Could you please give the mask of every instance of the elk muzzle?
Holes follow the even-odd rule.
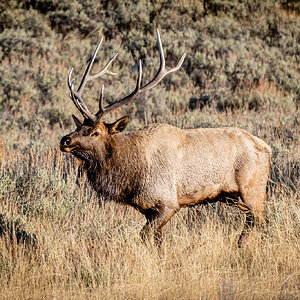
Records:
[[[71,137],[69,135],[62,137],[62,138],[60,142],[60,150],[64,152],[70,152],[71,150]]]

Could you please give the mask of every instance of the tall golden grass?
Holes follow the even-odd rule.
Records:
[[[47,146],[40,144],[14,146],[9,142],[11,138],[3,136],[1,140],[0,191],[0,213],[3,219],[0,223],[0,299],[283,299],[298,299],[300,294],[300,226],[299,183],[293,162],[299,153],[299,143],[295,138],[291,143],[289,154],[282,148],[287,139],[284,122],[277,125],[275,114],[269,119],[263,117],[263,113],[240,113],[234,116],[230,113],[216,114],[206,111],[206,118],[224,125],[238,120],[243,127],[257,134],[273,146],[274,155],[271,179],[268,188],[268,203],[267,208],[269,224],[264,230],[256,229],[250,234],[247,245],[239,249],[236,244],[245,216],[235,207],[209,205],[183,209],[166,225],[165,254],[161,257],[154,248],[146,247],[139,239],[139,231],[146,220],[132,208],[110,203],[104,203],[98,199],[84,182],[76,186],[76,162],[70,157],[61,153],[54,145],[60,132],[48,132],[53,145]],[[294,126],[291,130],[295,137],[298,129]]]

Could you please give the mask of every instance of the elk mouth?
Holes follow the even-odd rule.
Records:
[[[81,146],[76,145],[78,144],[72,145],[64,145],[60,144],[60,149],[62,152],[66,152],[74,154],[78,152],[78,150],[82,149],[79,147]]]
[[[85,157],[83,151],[82,152],[81,147],[75,144],[76,145],[66,145],[60,144],[60,150],[63,152],[70,153],[76,157],[80,159],[85,159]]]
[[[60,145],[60,150],[63,152],[71,152],[74,148],[75,147],[69,146]]]

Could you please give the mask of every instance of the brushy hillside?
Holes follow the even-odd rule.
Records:
[[[269,299],[296,299],[300,293],[300,140],[300,112],[300,3],[296,0],[271,0],[261,1],[247,0],[167,1],[23,0],[5,0],[0,3],[0,264],[0,299],[177,299]],[[77,86],[95,45],[103,35],[104,41],[93,70],[100,69],[114,53],[120,53],[112,68],[118,75],[107,76],[89,84],[82,96],[92,111],[96,111],[100,86],[105,83],[104,100],[109,103],[129,93],[135,86],[138,58],[143,60],[143,81],[147,81],[155,74],[159,61],[155,31],[159,27],[168,65],[173,67],[184,51],[188,54],[181,69],[166,78],[156,88],[106,118],[112,120],[126,114],[132,118],[127,131],[136,130],[149,123],[164,122],[185,128],[202,127],[238,126],[265,140],[273,150],[271,177],[267,191],[269,200],[267,209],[269,224],[265,231],[253,231],[248,248],[238,249],[235,244],[245,217],[234,207],[215,205],[183,209],[166,225],[165,256],[160,258],[154,249],[147,249],[141,242],[138,234],[145,221],[142,216],[130,208],[100,201],[86,185],[76,185],[76,161],[57,150],[60,138],[75,128],[70,119],[72,113],[79,115],[68,97],[67,75],[72,66]]]

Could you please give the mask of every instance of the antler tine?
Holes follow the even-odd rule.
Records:
[[[159,31],[160,30],[156,29],[157,37],[158,46],[159,50],[160,60],[160,66],[159,70],[161,69],[165,69],[165,60],[163,48],[162,43],[160,37]]]
[[[68,79],[67,81],[70,92],[69,97],[70,95],[71,100],[72,100],[76,107],[83,115],[85,118],[85,114],[78,102],[78,101],[75,96],[74,93],[74,81],[75,80],[71,81],[71,75],[73,71],[73,69],[72,67],[68,75]]]
[[[77,108],[80,111],[84,118],[95,120],[95,116],[89,112],[88,108],[87,107],[81,98],[76,96],[74,90],[74,79],[71,83],[71,76],[73,69],[74,68],[72,68],[68,76],[68,84],[70,91],[70,97]]]
[[[89,76],[87,81],[95,79],[105,74],[114,75],[118,74],[117,73],[109,71],[110,70],[107,70],[110,65],[118,55],[118,53],[117,53],[112,57],[110,59],[103,69],[98,73],[94,75],[90,76]]]
[[[160,58],[160,66],[158,71],[154,78],[148,83],[142,87],[139,93],[142,93],[147,91],[151,89],[157,85],[165,76],[179,69],[181,66],[186,56],[186,53],[183,54],[178,63],[175,67],[169,70],[166,70],[165,65],[165,60],[163,48],[162,43],[160,37],[159,31],[160,30],[156,29],[157,33],[158,46]]]
[[[81,94],[87,82],[91,80],[95,79],[105,74],[114,75],[117,74],[107,70],[111,64],[115,59],[117,57],[118,53],[117,53],[112,57],[101,71],[94,75],[89,75],[91,69],[97,53],[103,41],[103,37],[102,37],[95,50],[90,60],[83,76],[81,82],[77,91],[78,92],[74,91],[74,81],[75,80],[71,81],[71,77],[73,69],[73,67],[70,71],[68,77],[68,85],[70,92],[70,97],[78,110],[79,110],[85,119],[90,119],[94,123],[97,119],[96,115],[92,114],[82,99]],[[103,109],[103,90],[102,88],[100,103],[99,104],[100,110]]]
[[[99,101],[99,110],[97,114],[96,115],[96,116],[104,111],[103,96],[104,89],[104,85],[102,85],[100,96]]]
[[[136,96],[149,90],[156,86],[166,75],[175,71],[180,68],[187,54],[184,53],[175,67],[169,70],[166,70],[165,65],[165,59],[162,44],[160,37],[159,31],[157,28],[157,34],[158,46],[160,58],[160,64],[159,69],[157,73],[153,79],[144,86],[140,87],[141,83],[142,71],[142,64],[140,59],[139,64],[139,71],[136,88],[132,93],[125,97],[101,109],[97,114],[97,122],[99,122],[101,118],[109,112],[127,103],[135,98]]]
[[[103,102],[101,105],[99,102],[99,110],[96,114],[97,118],[97,122],[99,122],[103,116],[110,112],[110,111],[114,110],[130,101],[134,98],[135,98],[138,93],[139,93],[141,84],[142,76],[142,63],[140,59],[139,61],[138,74],[136,86],[135,90],[132,93],[125,97],[109,105],[104,108],[103,106]],[[99,99],[102,99],[102,92],[104,91],[101,91],[101,98]]]
[[[92,67],[94,61],[96,57],[96,55],[103,41],[103,37],[102,37],[94,51],[94,52],[90,60],[83,76],[78,89],[77,92],[80,96],[88,80],[88,75]]]
[[[110,59],[103,69],[96,74],[94,75],[89,75],[91,69],[95,59],[98,51],[102,43],[103,39],[103,37],[102,37],[95,50],[92,56],[85,72],[82,79],[78,89],[77,92],[78,95],[81,96],[81,94],[87,82],[91,80],[95,79],[107,73],[107,74],[112,75],[116,75],[116,73],[109,71],[108,68],[110,65],[114,60],[117,57],[118,53],[117,53],[112,57]]]

